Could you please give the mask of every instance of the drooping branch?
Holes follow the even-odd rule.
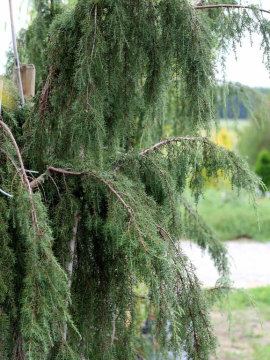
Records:
[[[244,5],[225,4],[219,4],[207,5],[203,5],[199,6],[195,4],[195,7],[193,4],[193,8],[196,9],[205,9],[222,8],[229,8],[242,9],[246,9],[258,11],[270,14],[270,10],[266,10],[261,8],[257,8],[252,6]]]
[[[16,172],[21,175],[20,170],[17,166],[14,161],[11,157],[5,150],[1,149],[0,148],[0,152],[4,154],[7,159],[8,160],[9,160]],[[21,177],[22,181],[24,180]]]
[[[17,154],[17,155],[22,173],[24,182],[28,192],[29,192],[30,195],[32,192],[31,186],[27,176],[20,151],[16,141],[11,131],[7,125],[2,121],[2,117],[0,117],[0,125],[8,136],[12,142],[13,145]]]
[[[97,179],[107,187],[116,197],[127,211],[139,236],[139,240],[143,247],[146,252],[148,252],[144,241],[143,238],[143,234],[137,223],[136,216],[133,209],[128,205],[117,190],[111,186],[111,184],[103,178],[99,177],[97,174],[90,172],[89,175]]]
[[[50,166],[46,169],[49,171],[50,171],[62,174],[78,176],[85,175],[89,173],[87,172],[77,172],[71,171],[67,169],[56,168],[52,166]]]
[[[10,139],[16,151],[20,166],[20,169],[22,173],[21,178],[23,181],[25,185],[27,191],[29,195],[29,201],[31,209],[31,215],[32,223],[34,228],[37,232],[39,237],[41,238],[41,232],[40,230],[34,203],[32,195],[33,195],[32,189],[26,173],[26,169],[25,169],[21,153],[18,146],[16,141],[12,133],[7,124],[6,124],[2,121],[2,117],[0,115],[0,125],[3,129]],[[17,172],[17,167],[13,161],[11,161],[12,164],[15,168]]]
[[[175,143],[182,143],[186,142],[192,143],[196,143],[200,144],[204,147],[208,147],[212,151],[216,151],[224,154],[229,160],[232,166],[236,168],[239,173],[248,174],[250,175],[247,168],[245,168],[245,165],[237,155],[226,149],[217,145],[206,137],[179,137],[169,138],[165,140],[161,141],[146,149],[142,151],[138,154],[141,158],[167,145]],[[58,168],[51,166],[47,167],[47,172],[53,172],[68,175],[80,176],[88,174],[88,175],[94,176],[92,172],[92,175],[91,175],[89,171],[81,171],[81,172]],[[33,180],[30,185],[32,189],[39,184],[47,174],[45,173],[40,175],[37,179]],[[114,170],[117,172],[122,169],[125,163],[124,162],[121,164],[116,166]],[[123,156],[123,160],[127,157],[128,153]],[[254,181],[258,182],[258,180],[252,177]]]
[[[173,257],[173,260],[176,266],[176,270],[180,281],[181,282],[183,291],[186,293],[187,298],[190,298],[196,286],[196,282],[192,278],[189,271],[183,254],[170,235],[164,228],[159,225],[157,225],[158,232],[162,239],[167,242],[173,247],[174,251],[177,256],[177,260]],[[201,359],[200,352],[201,343],[200,342],[197,335],[197,329],[195,317],[190,302],[188,302],[187,305],[189,315],[191,320],[193,337],[194,345],[196,353],[199,359]],[[185,280],[177,265],[177,261],[178,259],[181,263],[181,265],[188,281],[188,288],[186,288]],[[209,335],[210,334],[210,330],[206,320],[204,312],[200,312],[200,315],[205,325],[205,329]]]
[[[33,180],[30,184],[30,185],[32,189],[36,187],[43,181],[46,176],[48,176],[50,171],[53,172],[65,175],[70,175],[79,176],[87,174],[87,172],[77,172],[66,170],[67,169],[56,168],[52,166],[50,166],[46,169],[48,170],[42,174],[37,178]]]
[[[14,161],[5,150],[1,149],[0,150],[0,151],[7,159],[12,165],[18,175],[19,175],[22,182],[23,183],[24,181],[22,175],[20,171],[16,165]],[[5,195],[11,198],[14,196],[0,189],[0,192]]]
[[[240,172],[245,173],[247,172],[239,158],[238,159],[237,155],[223,147],[219,146],[210,140],[206,137],[177,137],[173,138],[169,138],[165,140],[161,141],[146,149],[139,153],[140,156],[144,156],[149,154],[149,153],[172,143],[191,142],[191,143],[196,142],[201,142],[204,146],[208,146],[212,149],[210,150],[220,149],[220,151],[224,152],[231,162]],[[120,170],[122,166],[118,166],[115,170]]]
[[[42,184],[43,179],[48,175],[46,171],[45,173],[41,174],[40,176],[36,178],[32,181],[31,180],[30,185],[31,189],[33,189],[39,185],[41,182]]]
[[[177,275],[180,283],[186,294],[186,297],[190,297],[189,293],[192,293],[197,287],[197,281],[196,277],[193,273],[189,274],[188,264],[187,264],[184,256],[167,231],[159,225],[156,224],[157,231],[163,240],[170,243],[170,246],[174,252],[173,261],[175,262]],[[98,174],[90,170],[88,171],[73,171],[50,166],[47,170],[58,174],[74,176],[86,176],[94,178],[106,186],[108,190],[112,193],[126,210],[133,224],[134,228],[138,233],[140,241],[144,248],[145,252],[148,252],[143,239],[144,235],[137,222],[136,215],[132,208],[123,197],[121,192],[115,188],[113,184],[109,180],[105,179]],[[201,359],[200,340],[198,329],[196,316],[193,314],[192,303],[197,300],[193,296],[187,304],[187,313],[189,320],[188,320],[191,324],[191,330],[195,349],[198,359]],[[75,225],[73,231],[73,237],[70,244],[71,256],[74,252],[76,239],[75,234],[77,231],[78,224],[75,218]],[[200,317],[205,325],[206,332],[210,334],[209,326],[204,311],[200,310]],[[71,286],[71,279],[73,263],[72,258],[69,264],[69,286]],[[63,337],[65,341],[67,337],[67,328],[65,325]],[[183,268],[183,272],[178,269],[179,260]],[[167,303],[165,295],[161,295],[164,297],[164,301]],[[114,340],[114,330],[112,338]],[[153,267],[155,267],[153,261]],[[170,310],[168,304],[168,310]],[[157,273],[156,268],[155,271]]]
[[[181,198],[181,202],[184,207],[185,211],[193,218],[197,225],[200,230],[200,233],[204,234],[206,236],[211,239],[211,242],[207,243],[206,246],[214,262],[216,261],[215,258],[213,251],[214,251],[219,254],[220,261],[216,263],[217,267],[219,271],[222,275],[226,275],[227,272],[228,274],[228,264],[227,253],[226,249],[221,242],[220,242],[213,236],[212,232],[208,229],[206,225],[201,218],[191,207],[186,200],[182,197]],[[200,245],[197,241],[196,243],[200,246]]]
[[[199,137],[193,137],[195,138],[187,137],[177,137],[173,138],[170,138],[160,142],[144,150],[139,153],[140,156],[144,156],[153,151],[159,148],[174,142],[189,141],[191,142],[203,140],[205,143],[207,140],[207,138]],[[80,176],[83,175],[87,174],[89,172],[76,172],[65,169],[57,168],[52,166],[48,166],[47,171],[51,171],[57,173],[68,175]],[[32,181],[30,185],[33,188],[37,186],[39,182],[41,182],[46,175],[47,175],[46,172],[42,174],[39,177]],[[121,166],[116,166],[114,171],[119,171],[121,168]]]
[[[49,171],[65,175],[76,176],[88,175],[96,179],[105,185],[116,197],[127,211],[139,236],[140,243],[141,243],[145,251],[147,251],[146,246],[143,239],[143,234],[139,227],[137,223],[136,216],[133,210],[126,202],[122,197],[118,191],[107,181],[103,178],[91,171],[80,172],[70,171],[65,169],[57,168],[51,166],[46,169]],[[43,179],[46,174],[47,173],[43,173],[39,178]],[[37,179],[33,181],[37,181],[39,179]]]
[[[41,92],[39,102],[39,114],[44,115],[46,111],[48,106],[50,93],[52,85],[53,77],[56,76],[56,71],[54,67],[52,66],[51,66],[44,86]]]
[[[139,153],[140,156],[142,156],[146,155],[151,152],[159,148],[167,145],[174,142],[188,141],[192,142],[202,140],[204,141],[208,139],[207,138],[201,137],[192,137],[194,138],[188,137],[177,137],[173,138],[170,138],[163,141],[161,141],[150,147],[146,149]]]
[[[144,150],[139,153],[139,156],[143,156],[147,155],[151,152],[169,144],[183,141],[187,141],[191,142],[200,141],[207,142],[208,140],[207,138],[203,137],[190,137],[186,136],[188,137],[179,137],[169,138],[165,140],[159,142],[148,148]],[[117,171],[121,170],[122,166],[123,165],[117,165],[114,170],[117,172]],[[127,154],[124,155],[127,156]]]

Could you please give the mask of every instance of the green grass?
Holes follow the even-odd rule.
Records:
[[[211,188],[206,190],[204,197],[199,203],[198,210],[207,223],[216,233],[221,240],[231,240],[244,237],[250,238],[257,241],[270,241],[270,199],[266,198],[259,198],[257,201],[257,213],[254,206],[247,195],[243,193],[239,195],[235,192],[228,190],[219,190]]]
[[[270,286],[266,286],[268,287],[260,287],[247,290],[243,291],[241,290],[232,292],[230,296],[230,306],[232,310],[242,310],[247,308],[251,306],[255,306],[254,307],[264,311],[266,310],[270,312]]]
[[[270,340],[269,336],[270,330],[270,286],[240,291],[231,292],[229,304],[225,299],[220,305],[226,318],[228,311],[227,306],[230,310],[230,324],[228,333],[224,332],[227,324],[220,318],[216,318],[215,323],[216,333],[220,342],[219,355],[219,360],[231,360],[235,359],[256,360],[270,360]],[[219,310],[214,309],[214,312]]]
[[[266,346],[258,345],[254,345],[254,360],[269,360],[270,358],[270,344]]]

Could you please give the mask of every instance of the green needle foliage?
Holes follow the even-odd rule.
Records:
[[[220,177],[221,172],[238,189],[244,188],[253,194],[259,180],[238,156],[214,144],[206,137],[199,137],[199,129],[209,130],[212,124],[216,39],[222,29],[214,34],[214,24],[206,11],[194,9],[187,0],[113,0],[78,0],[76,6],[57,16],[51,26],[44,55],[47,60],[47,78],[33,108],[12,112],[4,109],[0,126],[3,132],[0,141],[1,189],[14,197],[1,195],[0,307],[1,357],[5,359],[53,360],[58,359],[141,359],[145,357],[138,304],[143,302],[146,315],[156,316],[153,331],[163,357],[167,358],[169,352],[180,355],[184,350],[190,360],[205,360],[215,353],[216,341],[209,318],[209,299],[196,276],[194,267],[182,251],[179,239],[188,237],[210,253],[220,274],[219,285],[227,284],[228,266],[226,250],[183,196],[184,190],[189,186],[197,202],[202,192],[206,178]],[[186,122],[181,128],[190,134],[160,141],[165,94],[173,82],[178,86],[183,115],[175,121]],[[141,284],[147,289],[147,294],[137,294]],[[41,173],[36,179],[32,169]]]

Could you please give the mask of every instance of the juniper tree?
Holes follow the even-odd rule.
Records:
[[[169,351],[180,355],[184,349],[189,359],[204,360],[215,353],[216,341],[209,317],[210,294],[221,292],[227,287],[228,264],[226,250],[184,197],[184,191],[188,186],[198,202],[206,177],[218,177],[221,171],[225,178],[229,178],[233,187],[247,189],[252,195],[258,183],[257,178],[237,155],[212,143],[208,138],[199,136],[201,128],[209,131],[213,120],[214,72],[216,53],[230,40],[235,41],[247,29],[258,29],[264,33],[264,46],[268,47],[269,25],[258,8],[228,10],[224,6],[212,9],[202,6],[203,0],[191,5],[187,0],[113,0],[78,0],[75,6],[57,16],[50,28],[46,50],[47,78],[33,108],[10,110],[3,108],[1,127],[0,261],[1,265],[0,290],[1,358],[9,359],[142,359],[144,355],[143,338],[140,332],[140,308],[144,307],[144,313],[155,316],[154,336],[165,359]],[[220,279],[213,291],[203,290],[192,265],[181,249],[180,238],[190,239],[209,252],[220,274]],[[179,87],[179,98],[183,111],[176,121],[185,123],[180,136],[162,140],[162,116],[167,90],[173,83]]]

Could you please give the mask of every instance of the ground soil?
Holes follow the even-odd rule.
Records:
[[[212,312],[212,317],[216,335],[217,335],[219,341],[219,345],[217,353],[219,360],[233,360],[237,359],[242,360],[270,360],[266,353],[261,359],[258,350],[270,345],[270,318],[260,319],[260,315],[255,308],[250,308],[242,310],[232,311],[231,315],[231,319],[229,322],[227,315],[216,312]]]

